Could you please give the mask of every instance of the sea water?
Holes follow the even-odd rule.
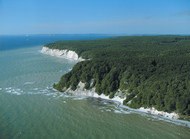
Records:
[[[104,37],[102,36],[82,36],[78,35],[74,36],[58,35],[60,36],[34,36],[26,40],[28,36],[0,36],[0,108],[0,139],[64,139],[136,139],[185,139],[190,137],[190,128],[185,126],[157,116],[153,116],[145,113],[141,113],[121,107],[119,103],[107,100],[97,98],[74,96],[69,95],[55,91],[52,87],[53,83],[58,82],[61,76],[66,73],[69,72],[76,63],[76,61],[45,55],[40,52],[44,43],[52,42],[58,40],[87,39]]]

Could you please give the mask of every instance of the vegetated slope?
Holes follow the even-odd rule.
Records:
[[[190,112],[190,36],[130,36],[126,37],[119,37],[103,39],[87,40],[63,41],[56,41],[58,42],[44,45],[53,49],[66,49],[73,50],[85,59],[90,59],[76,64],[70,72],[62,76],[60,82],[53,87],[62,92],[66,87],[75,90],[79,82],[81,81],[85,84],[85,88],[88,89],[95,87],[98,94],[102,94],[109,95],[111,99],[119,88],[127,97],[123,104],[134,108],[138,108],[142,106],[147,107],[155,107],[156,109],[168,112],[176,111],[184,119],[189,120]],[[89,85],[92,78],[93,80],[93,85]]]

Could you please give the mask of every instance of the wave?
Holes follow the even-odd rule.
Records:
[[[35,83],[36,82],[25,82],[24,85],[31,85]]]
[[[9,88],[5,88],[5,92],[11,94],[17,95],[21,95],[23,92],[24,91],[18,88],[8,87]]]

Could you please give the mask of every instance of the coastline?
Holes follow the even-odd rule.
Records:
[[[117,92],[115,96],[112,99],[107,96],[103,94],[99,95],[95,92],[95,88],[89,89],[90,90],[84,89],[85,84],[81,82],[79,82],[79,83],[76,90],[74,91],[69,88],[67,89],[65,88],[64,92],[69,94],[81,96],[85,96],[98,98],[105,99],[118,102],[121,103],[119,104],[125,107],[125,106],[126,105],[123,105],[123,101],[127,98],[125,97],[121,98],[119,95],[119,92]],[[177,120],[179,119],[179,115],[178,114],[174,112],[170,113],[162,111],[159,111],[154,108],[154,107],[149,108],[139,107],[141,108],[137,109],[130,108],[131,109],[146,113],[149,113],[155,115],[160,115],[164,117],[164,118],[168,118],[173,120]],[[130,107],[126,106],[128,109]]]
[[[108,98],[110,97],[103,94],[99,95],[95,92],[95,88],[90,89],[86,90],[88,89],[84,89],[85,84],[81,82],[79,82],[79,83],[76,90],[74,91],[69,88],[64,90],[64,92],[65,92],[69,94],[83,96],[85,96],[99,98],[110,100],[118,102],[121,104],[123,104],[123,101],[127,98],[123,97],[124,98],[119,97],[119,93],[116,93],[116,94],[112,99]]]
[[[107,100],[112,101],[119,103],[119,105],[118,106],[122,108],[127,109],[136,113],[141,114],[145,113],[146,114],[150,114],[152,116],[156,116],[156,120],[157,119],[161,120],[160,119],[164,121],[169,122],[186,127],[190,128],[190,122],[188,121],[178,119],[179,117],[180,116],[176,113],[175,112],[169,113],[163,111],[159,111],[152,107],[153,108],[146,108],[142,107],[138,109],[136,109],[123,105],[123,101],[125,98],[123,99],[117,96],[113,96],[115,97],[112,99],[109,98],[109,96],[105,96],[104,94],[99,95],[95,92],[95,88],[93,88],[89,90],[83,89],[84,90],[77,89],[74,91],[69,88],[62,93],[64,93],[77,96],[84,97],[90,97],[99,98]],[[59,92],[58,90],[54,89],[54,90]]]
[[[149,108],[148,107],[146,108],[142,107],[138,109],[134,109],[127,106],[123,105],[123,100],[124,102],[125,98],[121,98],[119,95],[115,95],[111,100],[109,97],[110,96],[106,96],[103,94],[99,95],[95,92],[95,88],[89,89],[91,90],[84,89],[84,83],[80,82],[79,83],[77,89],[74,91],[69,88],[64,90],[65,93],[81,96],[85,96],[99,98],[105,99],[113,101],[119,102],[124,109],[124,107],[128,109],[130,109],[129,108],[135,111],[146,113],[150,113],[150,114],[158,116],[162,116],[163,118],[167,118],[167,119],[176,121],[180,121],[189,122],[187,121],[181,120],[177,120],[179,119],[179,115],[176,113],[175,112],[169,113],[163,111],[159,111],[154,108],[155,107]],[[62,58],[70,59],[75,60],[79,61],[78,62],[86,60],[79,57],[77,53],[73,51],[67,50],[50,49],[46,47],[43,47],[41,51],[41,53],[45,54]]]
[[[107,100],[112,101],[119,103],[119,105],[118,106],[122,108],[127,109],[136,113],[141,114],[145,113],[146,114],[150,114],[152,116],[156,116],[156,120],[157,119],[161,120],[160,119],[164,121],[169,122],[186,127],[190,128],[190,122],[188,121],[178,119],[179,117],[179,115],[173,112],[172,113],[168,113],[163,111],[159,111],[152,107],[153,108],[146,108],[142,107],[138,109],[131,108],[127,106],[123,105],[123,100],[125,100],[121,98],[117,96],[116,96],[112,99],[109,98],[109,96],[105,96],[104,94],[99,95],[95,92],[95,88],[89,89],[91,90],[82,89],[82,86],[81,86],[74,91],[69,88],[64,90],[63,94],[64,93],[77,96],[84,97],[90,97],[99,98]],[[79,83],[80,85],[84,85],[83,83]],[[54,89],[54,91],[58,91],[59,92],[58,90]]]
[[[49,55],[58,57],[63,58],[75,60],[80,61],[84,61],[85,59],[84,60],[81,56],[80,58],[77,53],[73,51],[69,50],[63,50],[55,49],[51,49],[47,47],[43,46],[42,51],[41,49],[41,53]]]

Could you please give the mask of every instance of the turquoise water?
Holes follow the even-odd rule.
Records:
[[[185,139],[190,137],[190,128],[179,125],[145,113],[139,113],[135,111],[120,107],[118,103],[102,99],[74,96],[72,96],[57,92],[52,89],[52,84],[59,81],[60,76],[71,70],[73,66],[76,62],[69,60],[53,57],[39,53],[42,46],[35,46],[35,47],[16,49],[17,50],[0,51],[0,66],[1,64],[0,73],[0,139],[61,139],[59,138],[68,139],[124,139],[122,138],[137,139]]]

